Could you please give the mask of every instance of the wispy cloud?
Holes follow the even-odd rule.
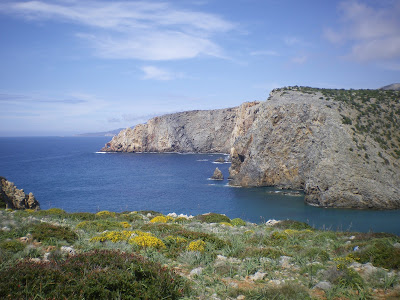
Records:
[[[67,99],[45,99],[34,97],[24,95],[6,94],[0,94],[0,102],[21,103],[42,103],[63,104],[77,104],[89,102],[87,100],[83,99],[75,98],[74,100],[73,98]]]
[[[169,71],[153,66],[145,66],[141,68],[144,73],[143,79],[147,79],[160,80],[165,81],[174,79],[179,77],[183,77],[183,74],[173,73]]]
[[[346,56],[351,59],[362,62],[396,60],[400,59],[400,2],[396,1],[383,3],[387,6],[377,8],[358,1],[347,1],[340,3],[338,8],[340,14],[339,25],[339,29],[326,28],[324,32],[324,37],[329,41],[335,44],[342,45],[350,47],[350,51]]]
[[[235,28],[234,24],[214,14],[182,9],[167,3],[162,2],[82,1],[46,1],[31,1],[14,3],[10,2],[0,5],[0,12],[23,18],[29,21],[48,21],[74,23],[85,27],[87,32],[76,32],[76,36],[89,42],[96,50],[97,55],[107,58],[130,58],[146,60],[160,60],[185,59],[205,55],[223,57],[223,51],[214,39],[215,34],[227,32]]]

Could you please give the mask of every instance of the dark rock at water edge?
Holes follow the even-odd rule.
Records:
[[[40,205],[38,201],[37,201],[32,193],[26,194],[22,189],[18,189],[14,184],[3,177],[0,177],[0,207],[10,209],[29,209],[40,210]]]
[[[217,158],[214,162],[219,163],[225,163],[225,159],[222,157]]]
[[[211,178],[211,179],[216,180],[223,180],[224,178],[223,174],[222,173],[219,169],[220,168],[216,168]]]

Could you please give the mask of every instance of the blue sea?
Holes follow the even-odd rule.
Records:
[[[273,219],[292,219],[306,222],[315,227],[342,231],[389,232],[400,235],[400,210],[390,211],[335,209],[313,207],[304,204],[304,195],[291,196],[285,195],[284,191],[269,187],[261,188],[240,188],[228,186],[228,181],[213,181],[209,179],[217,166],[227,178],[229,163],[217,164],[213,161],[223,155],[219,154],[167,154],[145,153],[98,153],[99,149],[111,139],[107,137],[21,137],[16,138],[0,138],[0,176],[4,176],[26,192],[33,192],[43,209],[58,207],[70,212],[95,212],[103,210],[119,211],[154,210],[164,213],[174,212],[194,215],[210,212],[224,213],[231,218],[239,217],[248,221],[258,223]]]

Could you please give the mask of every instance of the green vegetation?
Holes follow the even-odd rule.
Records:
[[[318,99],[338,102],[343,124],[350,125],[357,134],[364,136],[369,136],[377,142],[381,148],[385,150],[395,158],[400,159],[400,91],[390,90],[369,90],[321,89],[317,88],[293,86],[294,87],[286,87],[275,90],[284,92],[291,90],[294,91],[299,91],[306,94],[317,95],[323,95]],[[360,141],[358,147],[361,149],[366,146]],[[389,162],[385,160],[386,165]]]
[[[69,213],[53,209],[39,212],[0,210],[0,291],[0,298],[5,299],[169,299],[234,299],[240,296],[244,299],[370,299],[379,298],[382,294],[389,295],[394,299],[400,297],[399,273],[400,269],[400,238],[395,235],[380,233],[357,233],[317,230],[306,223],[288,220],[281,221],[274,225],[248,223],[238,218],[230,220],[227,216],[212,213],[191,218],[165,216],[155,212],[125,212],[121,213],[103,212],[97,214],[83,213]],[[328,282],[329,287],[324,289],[314,288],[321,282]]]

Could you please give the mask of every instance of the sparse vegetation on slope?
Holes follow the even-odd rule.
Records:
[[[103,213],[98,214],[80,213],[69,214],[60,210],[36,211],[18,211],[0,210],[0,217],[0,297],[12,299],[41,297],[77,299],[86,298],[155,299],[165,297],[172,299],[364,299],[372,298],[387,299],[400,297],[399,275],[400,237],[389,234],[334,232],[315,229],[305,223],[289,220],[257,225],[217,214],[201,215],[194,218],[167,216],[152,211],[146,212]],[[86,226],[81,222],[97,222]],[[40,231],[39,239],[34,237]],[[42,236],[48,232],[48,239]],[[121,228],[114,224],[124,224]]]
[[[357,139],[356,134],[363,135],[369,135],[385,150],[396,159],[400,159],[400,91],[396,90],[374,90],[364,89],[360,90],[330,89],[324,89],[294,86],[277,89],[283,92],[290,90],[299,91],[308,94],[317,95],[321,94],[320,100],[336,101],[345,104],[338,107],[343,118],[343,124],[352,125],[355,135],[356,143],[360,150],[366,147],[365,142],[361,139]]]

